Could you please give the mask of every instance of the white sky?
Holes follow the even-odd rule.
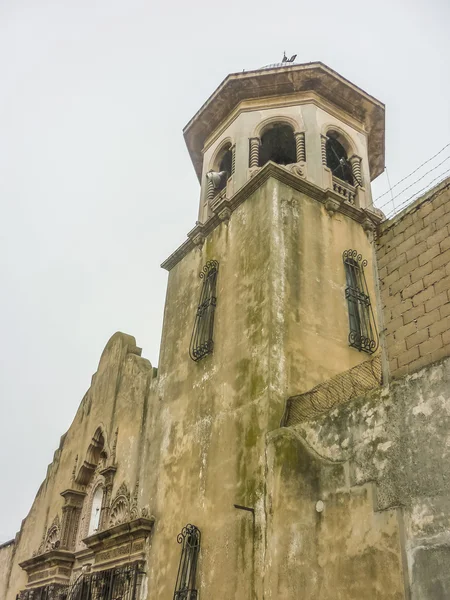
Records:
[[[0,0],[0,192],[1,214],[0,259],[1,292],[0,297],[0,542],[13,537],[27,513],[62,435],[69,426],[108,339],[117,329],[135,336],[145,356],[157,365],[167,273],[158,266],[184,239],[197,218],[199,186],[182,138],[182,128],[227,74],[279,61],[284,51],[298,54],[297,62],[322,61],[386,104],[386,161],[392,185],[450,141],[449,94],[450,44],[449,40],[450,4],[447,0],[297,1],[164,2],[129,0]],[[388,189],[384,174],[375,183],[376,196]],[[448,161],[434,175],[450,167]]]

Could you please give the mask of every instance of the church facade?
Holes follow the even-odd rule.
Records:
[[[163,264],[169,275],[158,369],[143,357],[134,337],[118,332],[109,340],[69,430],[63,436],[35,500],[14,540],[0,546],[0,597],[9,600],[197,600],[205,599],[436,600],[450,598],[450,385],[450,180],[444,181],[389,221],[373,205],[370,182],[384,170],[384,105],[322,63],[282,64],[228,76],[191,120],[183,132],[201,188],[198,220],[185,241]]]

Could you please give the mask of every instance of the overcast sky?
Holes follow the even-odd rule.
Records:
[[[0,294],[0,542],[13,537],[28,511],[61,437],[69,426],[109,338],[117,329],[135,336],[144,356],[157,366],[167,274],[158,266],[183,241],[197,217],[199,186],[182,137],[182,128],[228,73],[252,69],[281,60],[284,49],[289,55],[297,53],[299,62],[322,61],[386,104],[386,161],[392,185],[450,142],[449,89],[450,46],[449,41],[450,4],[447,0],[309,1],[167,2],[128,0],[0,0],[0,191],[1,213],[0,262],[1,289]],[[376,195],[388,189],[385,173],[375,183]],[[447,161],[434,175],[450,167]]]

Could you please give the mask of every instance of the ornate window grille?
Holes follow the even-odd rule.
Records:
[[[359,350],[372,354],[378,347],[378,336],[373,312],[368,291],[364,270],[368,263],[356,250],[349,249],[344,251],[343,255],[346,277],[346,285],[345,294],[348,306],[350,331],[348,339],[349,345]]]
[[[196,600],[198,596],[198,591],[196,588],[196,576],[198,557],[200,548],[201,534],[199,529],[195,525],[187,524],[177,536],[177,542],[182,545],[180,561],[177,577],[173,600]]]
[[[98,572],[82,574],[70,585],[55,585],[51,584],[37,589],[24,591],[19,594],[19,600],[136,600],[139,596],[138,590],[140,586],[143,573],[139,563],[135,563]]]
[[[189,350],[190,356],[194,361],[198,361],[213,351],[213,338],[214,316],[217,298],[216,297],[216,284],[218,268],[218,262],[214,260],[207,262],[199,276],[203,281],[199,304],[197,310]]]

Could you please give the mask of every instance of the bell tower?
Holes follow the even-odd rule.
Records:
[[[253,71],[229,75],[186,126],[183,133],[201,186],[199,222],[205,224],[216,211],[217,196],[230,198],[270,161],[282,166],[325,192],[330,191],[328,207],[338,209],[342,202],[359,209],[371,211],[372,203],[370,182],[384,170],[384,105],[321,63],[295,64],[284,62]]]
[[[187,256],[195,257],[198,272],[214,262],[214,283],[217,289],[208,301],[214,303],[204,323],[197,314],[194,336],[199,342],[193,356],[216,354],[225,340],[218,339],[219,320],[223,319],[224,331],[231,332],[241,298],[245,303],[245,312],[253,302],[252,326],[267,334],[267,344],[277,365],[270,373],[282,379],[283,394],[306,390],[366,360],[377,351],[379,345],[372,232],[382,216],[373,206],[370,184],[384,169],[384,105],[322,63],[295,64],[284,62],[253,71],[229,75],[184,128],[184,137],[201,186],[198,220],[185,243],[161,265],[172,272],[187,269]],[[245,291],[234,291],[235,308],[225,315],[223,309],[224,297],[236,279],[246,281]],[[264,288],[264,297],[245,299],[249,292]],[[253,346],[248,349],[248,360],[258,352]]]
[[[159,470],[160,503],[155,509],[177,521],[193,523],[203,532],[202,593],[207,597],[219,589],[222,597],[246,600],[264,597],[270,587],[272,597],[290,597],[279,592],[276,574],[268,566],[280,558],[268,557],[267,549],[273,546],[272,526],[266,511],[267,438],[287,420],[288,399],[304,393],[350,369],[379,364],[378,313],[375,290],[375,263],[372,232],[381,215],[371,205],[370,183],[384,168],[384,105],[321,63],[298,64],[284,63],[253,71],[229,75],[188,123],[183,133],[201,186],[198,220],[185,241],[162,265],[169,273],[158,373],[163,427],[164,450]],[[171,474],[190,473],[197,483],[183,488],[183,503],[173,489]],[[281,556],[290,556],[276,541]]]

